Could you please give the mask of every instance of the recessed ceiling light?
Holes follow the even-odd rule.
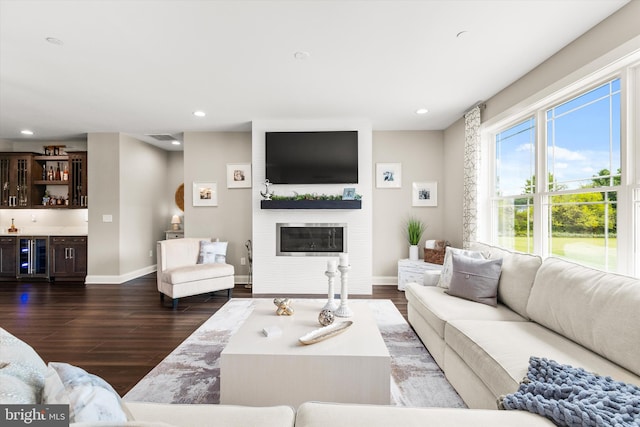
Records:
[[[52,44],[59,45],[63,45],[64,43],[63,41],[57,38],[53,37],[46,37],[45,40],[50,43]]]
[[[424,108],[420,108],[416,110],[415,113],[421,115],[426,114],[430,111],[428,109]]]
[[[21,134],[26,135],[33,135],[34,133],[33,131],[26,129],[22,130],[21,129]]]
[[[194,116],[199,117],[205,117],[206,115],[207,114],[203,111],[197,110],[199,111],[194,111],[193,114]]]
[[[305,51],[298,51],[294,53],[294,58],[297,60],[305,60],[309,58],[310,57],[310,53]]]
[[[180,141],[174,140],[172,141],[172,145],[177,145],[175,146],[180,145],[181,145]]]

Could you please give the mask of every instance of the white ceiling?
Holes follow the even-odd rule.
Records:
[[[476,102],[488,99],[624,5],[629,0],[460,0],[390,1],[320,0],[314,1],[114,0],[110,1],[80,0],[59,1],[0,0],[0,139],[61,140],[83,136],[89,132],[121,132],[138,136],[151,133],[179,134],[186,131],[249,130],[252,119],[365,118],[371,120],[374,130],[436,130],[448,127]],[[294,59],[295,52],[309,52],[307,59]],[[62,40],[62,46],[45,41],[47,36]],[[195,109],[208,113],[203,119],[192,116]],[[430,109],[427,115],[414,114],[420,106]],[[31,129],[36,133],[29,137],[20,134],[21,129]]]

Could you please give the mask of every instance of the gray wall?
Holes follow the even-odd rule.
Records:
[[[88,192],[89,196],[88,253],[88,276],[117,276],[120,272],[120,190],[120,146],[118,133],[93,133],[88,135]],[[102,221],[103,215],[112,215],[113,222],[107,223]]]
[[[444,202],[446,207],[443,227],[445,236],[452,246],[457,247],[462,247],[462,225],[463,175],[464,143],[465,139],[464,130],[464,119],[461,118],[444,132],[444,139],[443,162],[446,166],[444,172],[444,183],[445,190],[442,194]]]
[[[170,226],[169,203],[166,197],[167,180],[166,175],[168,157],[166,152],[129,136],[117,133],[93,133],[88,135],[88,189],[90,196],[89,218],[88,269],[87,283],[119,283],[152,271],[155,267],[155,249],[156,241],[164,238],[164,231]],[[104,215],[111,215],[113,222],[104,222]]]
[[[251,163],[251,132],[184,132],[184,139],[185,227],[185,237],[212,237],[229,242],[227,253],[227,262],[235,266],[236,276],[248,274],[248,265],[242,266],[239,258],[248,256],[244,245],[247,240],[251,239],[251,215],[252,205],[250,188],[238,188],[228,189],[226,185],[226,163]],[[217,182],[218,206],[214,207],[203,206],[193,207],[192,188],[193,182]]]
[[[373,169],[374,173],[373,192],[373,269],[374,283],[384,283],[386,278],[393,278],[397,276],[397,260],[409,257],[409,245],[405,236],[405,223],[409,216],[414,216],[423,220],[428,227],[422,239],[449,239],[444,228],[444,213],[446,209],[446,183],[443,165],[443,133],[439,131],[373,131]],[[376,188],[375,177],[375,163],[402,163],[402,187],[398,189]],[[438,207],[412,207],[412,182],[436,181],[438,185]]]
[[[119,275],[124,275],[147,268],[152,265],[156,264],[156,241],[164,239],[164,233],[169,227],[171,217],[169,213],[168,202],[165,196],[167,184],[166,178],[167,160],[167,152],[149,144],[125,135],[121,135],[120,140],[120,263]]]
[[[181,151],[172,151],[167,153],[167,161],[166,178],[167,182],[166,193],[164,197],[166,201],[166,214],[169,219],[174,215],[179,215],[184,226],[184,213],[175,203],[175,193],[180,184],[184,184],[184,153]],[[166,229],[170,229],[170,224],[168,224]]]

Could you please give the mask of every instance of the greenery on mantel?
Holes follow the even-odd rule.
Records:
[[[296,193],[292,196],[284,196],[272,195],[270,200],[279,201],[297,201],[320,200],[324,201],[329,200],[343,200],[341,195],[337,195],[315,194],[317,193],[309,194],[311,193],[301,194]],[[361,195],[357,194],[355,196],[355,200],[361,200]]]

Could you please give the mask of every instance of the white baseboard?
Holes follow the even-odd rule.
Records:
[[[157,271],[157,265],[154,265],[121,275],[88,275],[85,280],[85,284],[121,284],[125,282],[151,273]],[[374,276],[372,279],[372,285],[380,285],[397,286],[397,276]],[[236,275],[234,278],[234,284],[248,284],[249,275]]]
[[[155,272],[157,269],[157,265],[156,264],[134,271],[121,275],[88,275],[85,280],[85,284],[121,284],[130,280]]]
[[[397,276],[373,276],[372,279],[372,284],[375,285],[388,285],[397,286],[398,280]]]
[[[247,284],[249,279],[249,276],[247,275],[235,275],[234,278],[234,283],[237,284]]]

